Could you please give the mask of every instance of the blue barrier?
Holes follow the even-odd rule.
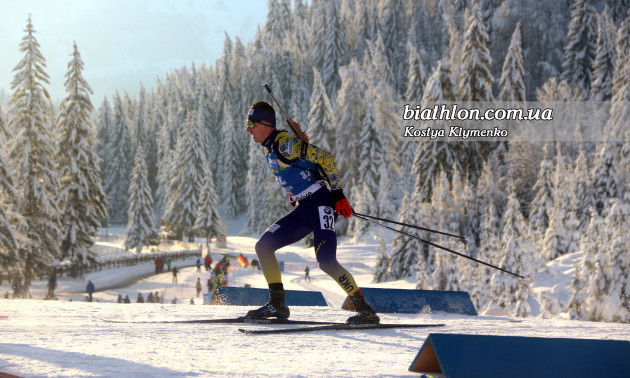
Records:
[[[262,306],[269,301],[269,289],[252,288],[230,287],[218,287],[212,297],[211,304],[216,305],[258,306]],[[328,306],[321,292],[308,291],[286,290],[286,302],[287,306]]]
[[[374,308],[376,312],[387,313],[419,313],[425,311],[451,313],[476,316],[477,312],[467,292],[399,289],[365,288],[360,288],[367,300]],[[355,310],[348,297],[341,308],[349,310]]]
[[[623,377],[630,376],[630,341],[532,337],[452,334],[432,334],[428,336],[408,371],[427,373],[437,373],[447,377],[485,378],[496,377]]]

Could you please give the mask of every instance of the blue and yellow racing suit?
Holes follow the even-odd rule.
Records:
[[[299,139],[291,136],[285,131],[276,130],[262,143],[268,164],[277,180],[283,188],[297,204],[294,209],[267,229],[256,244],[256,251],[268,285],[281,283],[281,274],[275,251],[285,246],[296,242],[313,232],[316,258],[321,269],[335,280],[348,295],[352,296],[359,289],[352,275],[337,262],[336,255],[337,239],[335,229],[336,213],[333,206],[332,196],[318,168],[326,175],[332,189],[342,189],[333,154],[314,145],[305,143]]]

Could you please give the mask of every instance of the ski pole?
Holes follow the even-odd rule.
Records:
[[[428,241],[400,230],[395,229],[386,225],[380,224],[376,222],[362,216],[356,213],[353,214],[358,217],[358,218],[378,225],[385,228],[402,234],[418,240],[429,245],[446,251],[468,259],[480,264],[490,267],[517,277],[525,280],[525,277],[507,270],[488,263],[474,258],[455,251],[437,244]]]
[[[435,233],[460,239],[463,243],[467,244],[467,236],[457,235],[444,232],[418,226],[399,222],[378,217],[372,216],[365,214],[354,212],[353,214],[361,217],[373,219],[398,225],[418,229],[424,231]]]

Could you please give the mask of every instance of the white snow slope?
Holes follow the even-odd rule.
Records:
[[[239,332],[237,328],[269,328],[288,327],[279,325],[146,324],[108,323],[101,319],[129,320],[157,320],[222,318],[242,316],[250,307],[203,305],[194,288],[198,276],[204,284],[209,275],[203,268],[200,274],[189,259],[185,265],[179,260],[175,265],[181,267],[178,284],[172,283],[172,273],[150,275],[154,268],[149,264],[97,272],[86,275],[85,280],[60,279],[57,293],[62,293],[57,301],[44,301],[46,281],[34,282],[31,291],[35,300],[0,299],[0,325],[0,371],[27,377],[48,376],[160,377],[187,376],[420,376],[407,370],[429,334],[440,333],[630,340],[630,325],[573,321],[560,318],[544,319],[540,314],[513,323],[506,317],[483,315],[475,317],[444,314],[381,314],[382,323],[445,323],[446,327],[429,329],[335,331],[282,335],[247,335]],[[291,319],[344,321],[351,313],[340,309],[345,296],[337,284],[317,268],[312,249],[293,244],[278,252],[279,259],[286,262],[283,280],[287,289],[321,291],[330,305],[326,307],[291,307]],[[339,246],[338,258],[354,275],[360,285],[366,287],[414,288],[413,280],[372,284],[372,268],[376,254],[376,243],[344,243]],[[567,290],[567,267],[571,265],[564,259],[552,272],[537,280],[538,292],[545,288],[561,297]],[[230,286],[266,287],[262,272],[239,267],[237,261],[232,261],[233,270],[229,274]],[[255,238],[234,236],[228,238],[228,249],[213,249],[215,263],[222,252],[240,253],[255,259],[254,246]],[[95,292],[96,303],[81,302],[87,279],[92,280],[97,288],[113,286],[139,274],[149,275],[128,287]],[[164,293],[164,304],[135,304],[138,291],[146,295],[150,291]],[[130,296],[133,304],[117,304],[118,293]],[[311,267],[312,282],[303,282],[305,264]],[[0,294],[10,290],[6,279],[0,286]],[[175,297],[179,304],[170,304]],[[196,305],[189,304],[192,297]]]

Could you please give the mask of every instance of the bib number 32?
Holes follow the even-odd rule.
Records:
[[[334,221],[335,223],[333,208],[326,206],[318,206],[319,213],[320,225],[322,230],[330,230],[334,232],[335,228]]]

